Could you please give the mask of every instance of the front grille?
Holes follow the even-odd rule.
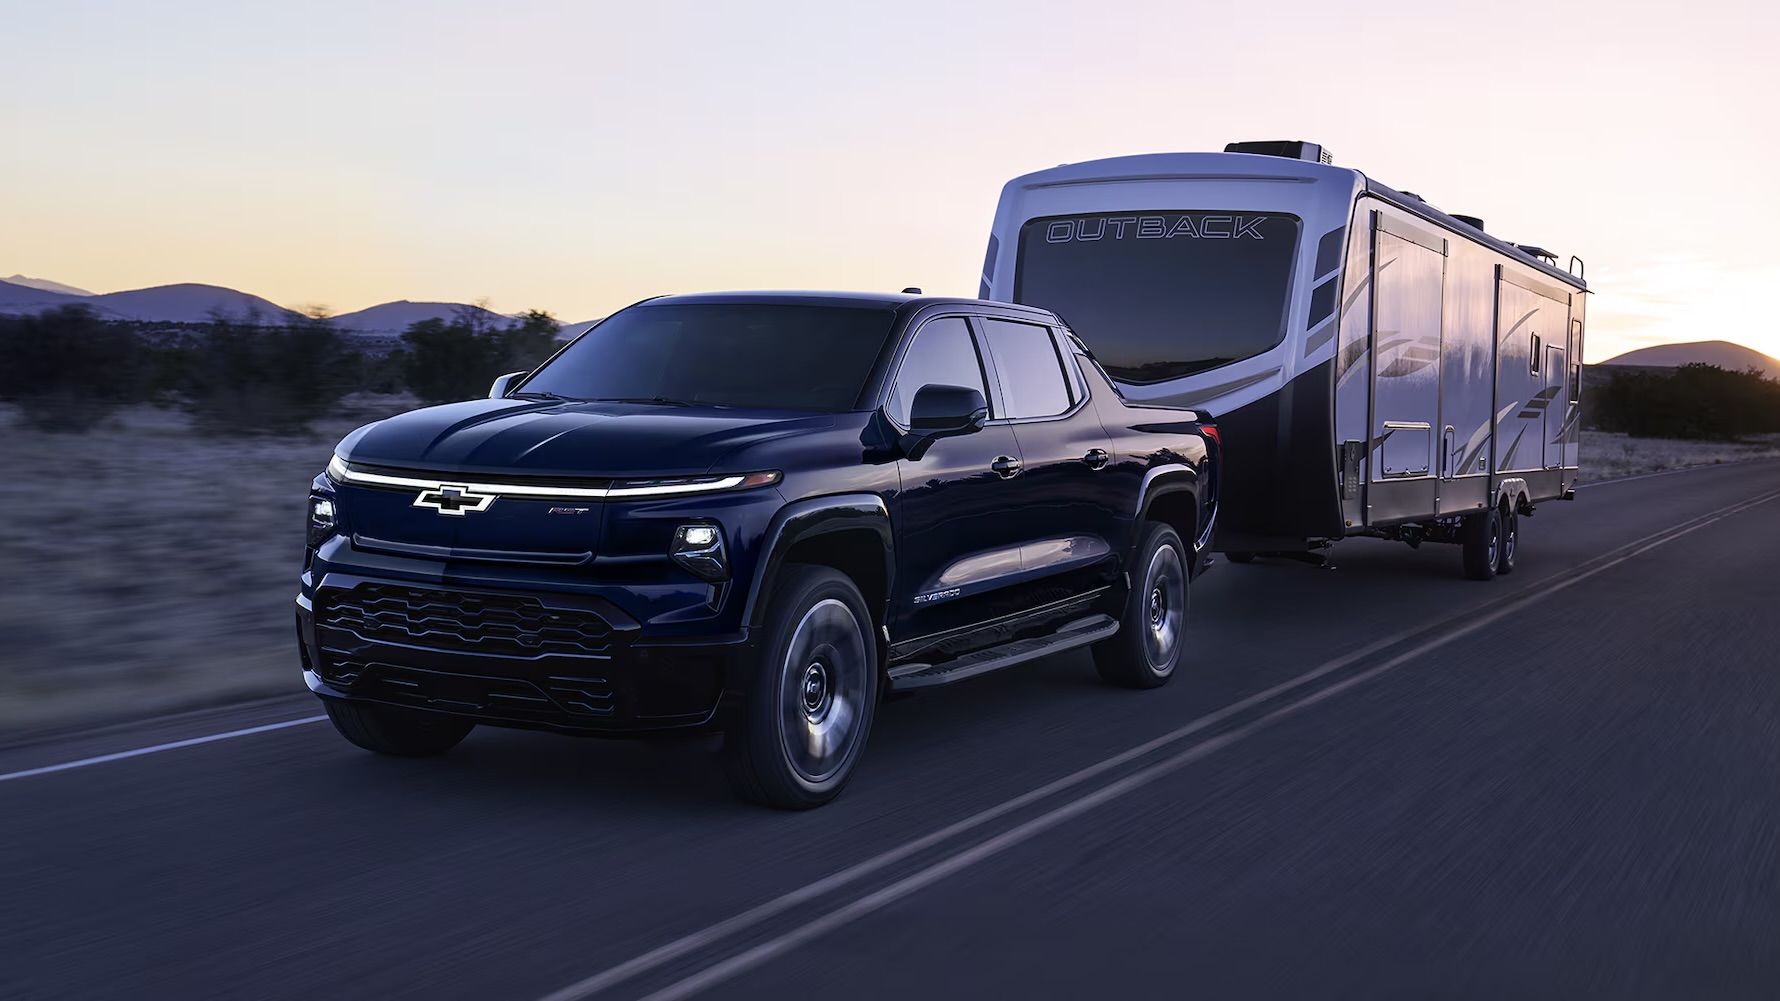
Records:
[[[428,589],[363,582],[349,589],[323,591],[316,610],[318,626],[347,630],[367,640],[457,652],[526,659],[549,655],[605,657],[611,644],[612,627],[604,618],[588,610],[552,607],[531,596]]]
[[[605,678],[552,676],[537,682],[513,678],[497,678],[433,671],[345,657],[329,657],[325,675],[334,683],[350,689],[355,695],[390,703],[426,709],[502,717],[512,719],[570,723],[578,718],[602,718],[612,716],[616,709],[614,692]]]

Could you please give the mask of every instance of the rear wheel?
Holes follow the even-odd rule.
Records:
[[[1500,540],[1498,548],[1498,560],[1497,573],[1508,574],[1514,570],[1516,553],[1518,542],[1518,514],[1511,510],[1500,516]]]
[[[1461,543],[1464,571],[1467,577],[1476,580],[1490,580],[1498,572],[1502,538],[1500,513],[1492,507],[1486,512],[1480,512],[1466,518],[1461,531]]]
[[[1133,567],[1133,587],[1127,598],[1118,633],[1091,648],[1096,667],[1104,681],[1125,687],[1153,689],[1167,683],[1181,661],[1186,642],[1185,627],[1190,595],[1185,548],[1178,533],[1167,524],[1153,523],[1146,525]]]
[[[376,753],[395,756],[416,757],[438,755],[457,745],[475,727],[472,721],[448,715],[373,704],[323,700],[326,713],[338,732],[356,746]]]
[[[848,577],[829,567],[795,565],[787,567],[771,604],[749,690],[740,697],[726,728],[724,755],[731,784],[742,798],[782,809],[809,809],[834,799],[849,778],[868,736],[879,693],[877,648],[871,633],[871,618],[859,590]]]

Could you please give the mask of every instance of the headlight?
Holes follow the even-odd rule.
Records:
[[[309,499],[306,538],[308,548],[315,549],[335,534],[337,526],[335,501],[331,498],[321,496],[311,495]]]
[[[706,523],[681,524],[676,530],[670,554],[674,561],[695,575],[714,582],[728,577],[727,557],[721,530],[718,526]]]

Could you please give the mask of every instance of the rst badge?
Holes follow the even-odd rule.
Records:
[[[421,491],[412,506],[430,508],[442,515],[462,516],[468,513],[485,511],[495,499],[497,495],[472,493],[466,486],[443,484],[437,488]]]

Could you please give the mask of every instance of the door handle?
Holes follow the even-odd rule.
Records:
[[[1003,455],[996,458],[991,465],[992,470],[1003,479],[1010,479],[1019,473],[1022,468],[1022,461],[1017,458]]]
[[[1110,462],[1111,456],[1105,449],[1095,448],[1089,451],[1082,457],[1082,461],[1095,471],[1105,468]]]

